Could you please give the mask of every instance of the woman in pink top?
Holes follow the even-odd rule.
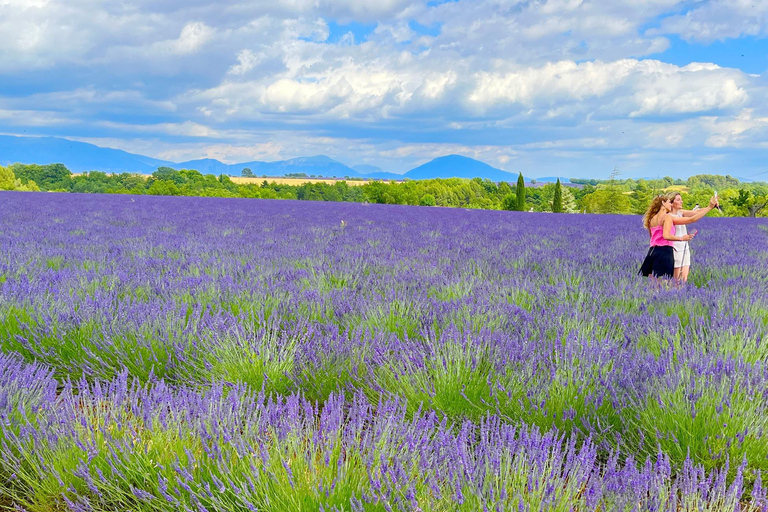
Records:
[[[675,233],[674,224],[689,224],[698,220],[708,213],[709,209],[701,210],[692,216],[679,218],[668,215],[672,208],[672,200],[666,196],[657,196],[652,202],[643,219],[644,226],[648,229],[650,237],[650,249],[638,272],[645,276],[672,278],[674,274],[674,258],[673,241],[690,241],[694,235],[686,234],[678,237]],[[716,205],[717,201],[714,197],[709,203]]]

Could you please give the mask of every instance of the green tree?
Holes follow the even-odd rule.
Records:
[[[514,193],[509,193],[503,198],[501,207],[503,210],[516,211],[518,210],[517,200]]]
[[[436,201],[434,196],[430,194],[426,194],[419,199],[419,204],[422,206],[434,206],[436,205]]]
[[[17,179],[21,180],[22,184],[33,180],[42,190],[69,190],[72,183],[72,173],[63,164],[59,163],[44,165],[33,164],[29,165],[20,164],[16,163],[11,166],[12,171]]]
[[[26,183],[22,184],[20,179],[16,179],[14,185],[14,190],[19,191],[28,191],[39,192],[40,189],[34,181],[30,180]]]
[[[165,180],[155,180],[151,185],[147,191],[147,194],[154,195],[180,195],[180,191],[176,185],[173,181]]]
[[[756,217],[760,215],[765,211],[768,211],[768,190],[761,190],[755,191],[743,189],[740,189],[738,196],[733,199],[732,203],[737,206],[741,214],[751,217]]]
[[[559,178],[558,177],[555,187],[553,200],[552,205],[552,211],[555,213],[563,213],[563,207],[562,186]]]
[[[639,179],[630,195],[631,207],[631,212],[637,214],[644,214],[651,202],[654,196],[661,191],[656,191],[649,187],[648,183],[643,179]]]
[[[16,178],[11,168],[0,166],[0,190],[13,190]]]
[[[629,196],[622,194],[619,190],[618,194],[615,190],[600,186],[598,189],[582,198],[582,204],[587,213],[601,213],[605,214],[612,213],[624,214],[632,212],[632,205]]]
[[[577,202],[571,187],[562,187],[562,211],[565,213],[578,213],[578,207]]]
[[[242,177],[254,177],[254,173],[253,172],[250,168],[247,167],[242,169],[241,174]]]
[[[521,172],[519,173],[516,190],[516,207],[517,211],[525,211],[525,196],[526,196],[524,179]]]
[[[182,185],[187,182],[186,176],[179,171],[169,167],[162,166],[157,168],[156,172],[153,172],[152,177],[157,180],[161,180],[173,182],[176,185]]]
[[[632,202],[630,196],[624,193],[623,186],[616,179],[619,173],[618,169],[614,168],[608,181],[598,185],[597,189],[581,198],[581,206],[589,213],[607,213],[626,214],[632,212]]]

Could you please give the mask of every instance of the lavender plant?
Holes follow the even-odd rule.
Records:
[[[764,510],[766,505],[760,476],[768,456],[768,433],[764,432],[768,314],[768,230],[761,219],[704,219],[696,239],[691,283],[683,288],[660,289],[635,276],[647,242],[638,218],[630,216],[576,216],[351,204],[223,199],[14,194],[0,192],[0,324],[0,495],[0,506],[40,510],[480,510]]]

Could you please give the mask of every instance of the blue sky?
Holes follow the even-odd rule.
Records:
[[[402,173],[437,156],[455,153],[477,158],[502,169],[531,176],[606,177],[615,167],[626,177],[687,176],[702,172],[768,180],[768,0],[675,1],[671,0],[460,0],[452,1],[360,0],[286,0],[279,2],[184,0],[0,0],[0,134],[53,135],[176,161],[211,157],[230,163],[325,154],[350,165],[367,164]]]

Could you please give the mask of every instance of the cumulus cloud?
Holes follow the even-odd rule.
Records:
[[[508,71],[472,71],[473,64],[469,59],[452,61],[451,68],[442,69],[438,57],[433,60],[427,57],[381,60],[375,63],[347,61],[334,66],[326,61],[326,68],[315,72],[308,66],[286,70],[282,77],[243,81],[230,80],[216,87],[189,97],[189,101],[206,103],[205,108],[222,116],[240,118],[276,113],[312,116],[321,119],[383,119],[412,116],[429,112],[458,121],[462,118],[497,119],[526,112],[533,116],[551,118],[593,112],[603,115],[640,117],[654,115],[678,115],[739,108],[749,102],[750,77],[737,70],[696,63],[682,67],[653,60],[624,59],[612,62],[588,62],[560,61],[536,67],[508,66],[515,69]]]

